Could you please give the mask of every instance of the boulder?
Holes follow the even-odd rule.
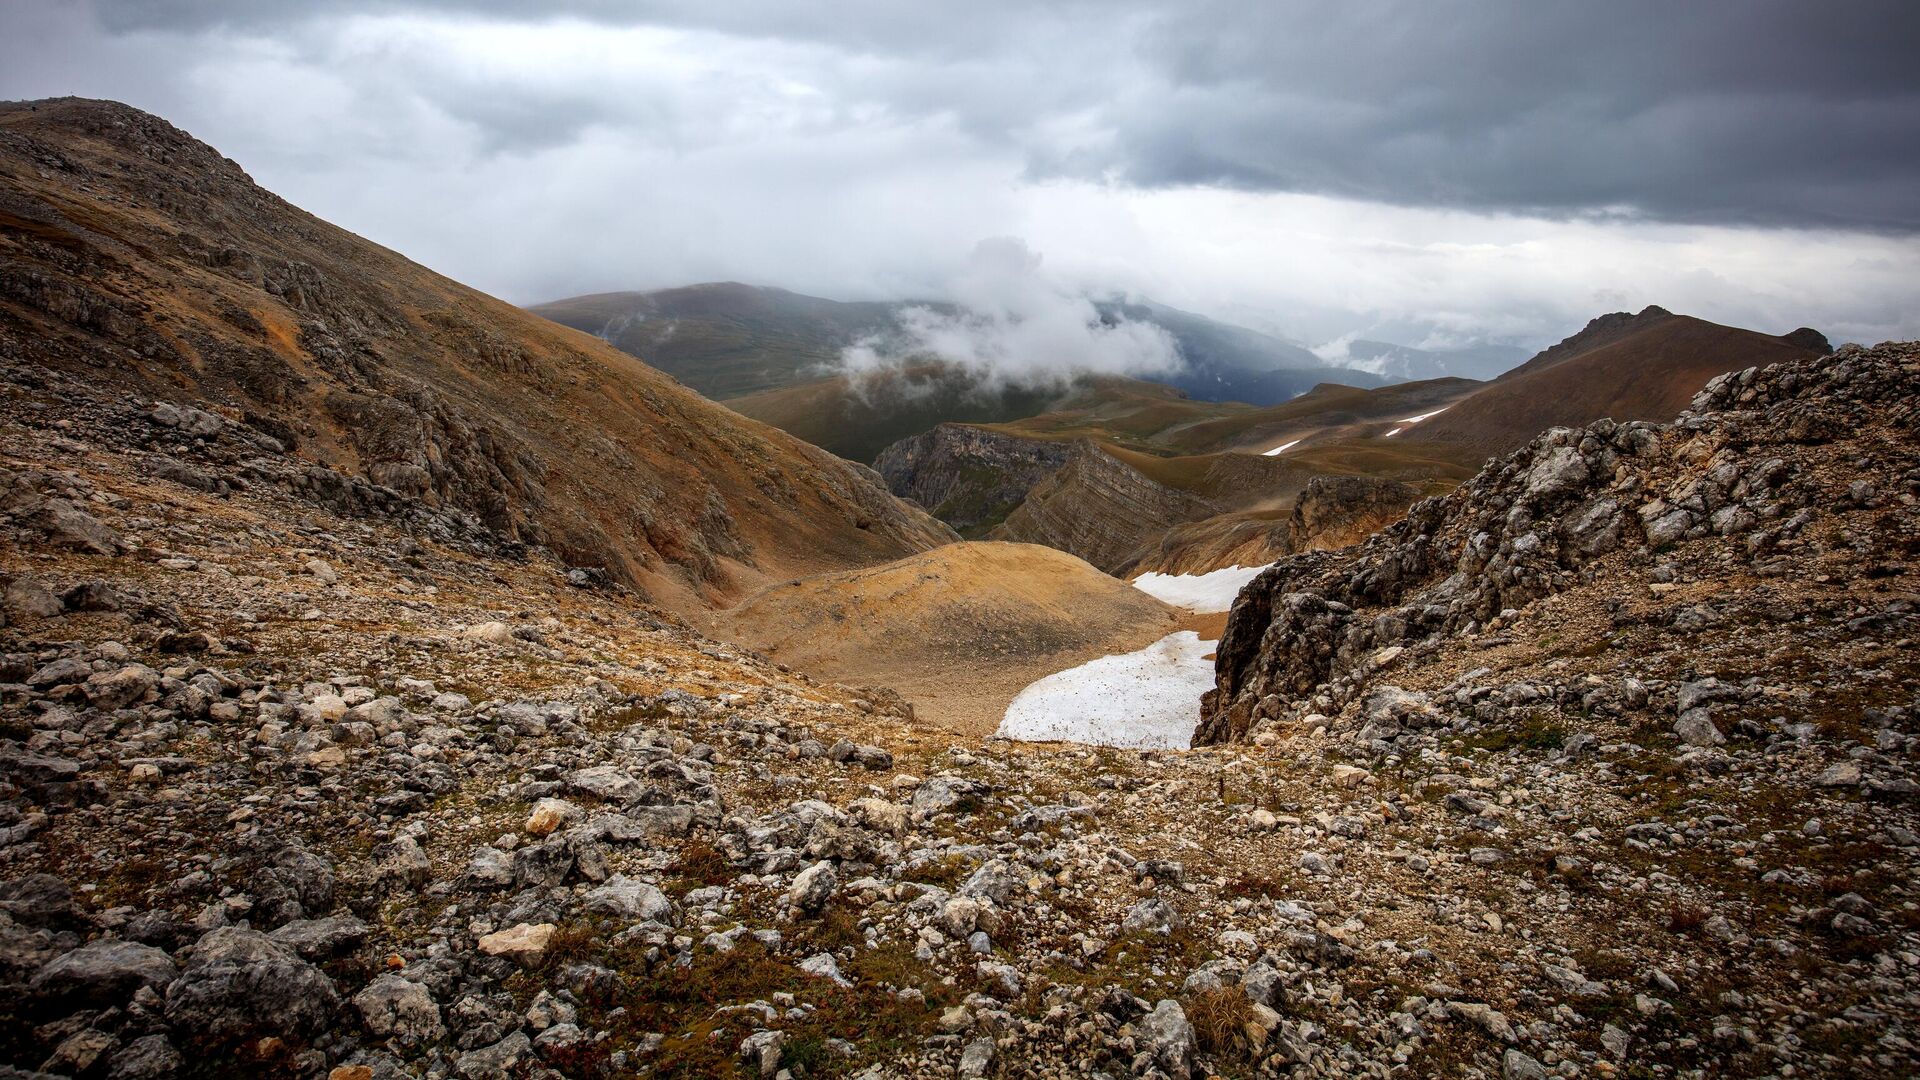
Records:
[[[380,975],[353,997],[352,1001],[370,1031],[382,1038],[390,1038],[404,1047],[418,1047],[436,1042],[446,1035],[440,1008],[426,987],[394,973]]]
[[[532,924],[522,923],[482,937],[476,943],[479,950],[487,955],[507,958],[526,966],[537,964],[543,958],[557,928],[553,923]]]
[[[1163,999],[1135,1025],[1142,1055],[1146,1056],[1151,1067],[1157,1067],[1176,1080],[1185,1080],[1192,1075],[1195,1040],[1194,1031],[1180,1004],[1172,999]]]
[[[789,905],[806,913],[816,913],[823,909],[839,886],[839,877],[832,864],[825,860],[813,864],[800,872],[795,878],[787,894]]]
[[[99,939],[51,960],[34,975],[30,987],[34,994],[69,1005],[121,1005],[143,987],[162,991],[177,975],[176,965],[167,953],[152,946],[130,941]]]
[[[254,930],[223,926],[207,933],[193,948],[185,970],[166,992],[165,1016],[175,1028],[215,1042],[229,1043],[270,1036],[301,1043],[326,1028],[340,1000],[332,979],[300,958],[292,948]]]

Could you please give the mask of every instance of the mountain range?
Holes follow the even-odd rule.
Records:
[[[534,305],[528,310],[603,339],[716,400],[855,461],[867,462],[893,441],[923,432],[940,421],[991,422],[1021,419],[1065,405],[1088,387],[1088,378],[1070,371],[1034,384],[982,379],[930,355],[910,358],[904,365],[858,376],[844,375],[840,351],[870,335],[889,332],[907,307],[925,307],[949,314],[960,310],[948,303],[922,301],[842,302],[725,281],[655,291],[594,294]],[[1277,337],[1145,300],[1110,300],[1093,305],[1101,321],[1150,323],[1168,333],[1182,361],[1176,370],[1130,380],[1172,387],[1194,401],[1274,405],[1294,398],[1324,382],[1366,387],[1486,368],[1497,357],[1525,358],[1522,352],[1497,347],[1451,352],[1422,351],[1372,342],[1364,366],[1332,366],[1308,349]],[[1129,380],[1101,375],[1098,385],[1118,386]]]

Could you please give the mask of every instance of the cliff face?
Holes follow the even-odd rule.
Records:
[[[1320,477],[1315,477],[1295,501],[1289,520],[1293,551],[1331,550],[1354,544],[1403,517],[1408,507],[1420,496],[1417,488],[1397,481],[1360,477]]]
[[[1293,502],[1290,513],[1276,517],[1274,513],[1230,513],[1172,527],[1122,572],[1129,576],[1150,571],[1171,574],[1198,574],[1229,566],[1260,566],[1301,551],[1331,549],[1353,544],[1397,520],[1420,495],[1416,488],[1396,481],[1359,477],[1321,477],[1314,477]]]
[[[715,406],[619,351],[460,285],[296,208],[254,184],[238,165],[156,117],[116,103],[67,99],[0,107],[0,355],[116,409],[131,395],[223,417],[337,480],[380,489],[382,501],[468,515],[503,542],[548,547],[574,565],[601,567],[674,607],[702,609],[769,576],[867,565],[947,541],[952,532],[888,494],[870,475],[815,448]]]
[[[1157,482],[1086,441],[1076,443],[1068,463],[1032,489],[1027,498],[989,535],[992,539],[1041,544],[1074,554],[1110,574],[1131,564],[1139,553],[1173,525],[1214,515],[1218,509],[1196,495]]]
[[[967,537],[975,537],[1000,524],[1034,487],[1063,467],[1074,453],[1071,443],[1020,438],[966,425],[942,423],[931,430],[888,446],[875,460],[875,468],[895,495],[913,500]]]
[[[1500,459],[1449,495],[1416,503],[1405,520],[1353,548],[1291,556],[1265,572],[1240,593],[1218,650],[1217,687],[1207,695],[1196,743],[1233,741],[1308,718],[1356,727],[1362,742],[1389,742],[1414,726],[1443,721],[1425,707],[1412,713],[1373,693],[1382,668],[1433,662],[1510,642],[1504,630],[1555,609],[1613,612],[1613,631],[1578,647],[1603,653],[1649,621],[1663,630],[1620,660],[1632,664],[1677,647],[1703,664],[1720,649],[1728,670],[1746,665],[1756,622],[1784,625],[1778,658],[1831,645],[1797,629],[1809,611],[1869,611],[1910,581],[1907,564],[1920,549],[1916,500],[1920,485],[1920,349],[1890,345],[1734,372],[1715,378],[1671,424],[1601,420],[1578,429],[1556,428]],[[1721,583],[1705,605],[1635,614],[1635,599],[1664,596],[1691,576]],[[1725,741],[1695,724],[1692,738]]]

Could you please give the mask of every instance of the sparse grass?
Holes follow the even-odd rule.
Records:
[[[1245,1043],[1244,1027],[1254,1016],[1251,1001],[1243,989],[1235,985],[1228,985],[1217,989],[1199,992],[1189,997],[1184,1006],[1187,1017],[1193,1028],[1197,1044],[1203,1052],[1223,1056],[1234,1052]]]
[[[975,868],[976,864],[964,856],[949,854],[907,872],[907,879],[920,883],[938,886],[950,890],[958,886]]]
[[[724,855],[708,841],[696,838],[683,846],[679,855],[668,868],[670,891],[681,894],[696,888],[728,884],[738,876]]]
[[[1705,907],[1689,903],[1681,903],[1673,906],[1667,912],[1666,925],[1669,932],[1682,935],[1691,934],[1698,931],[1708,919],[1709,913]]]
[[[1468,747],[1497,754],[1517,747],[1544,753],[1559,749],[1564,745],[1567,734],[1565,727],[1554,720],[1534,714],[1517,725],[1501,725],[1474,735],[1467,740]]]

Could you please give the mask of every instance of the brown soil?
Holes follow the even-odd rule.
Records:
[[[1035,545],[971,541],[950,545],[871,569],[802,578],[767,588],[716,618],[712,631],[814,676],[850,684],[889,686],[913,702],[917,721],[976,737],[992,733],[1017,692],[1037,679],[1105,655],[1139,649],[1180,628],[1198,628],[1174,609],[1066,553]],[[1224,617],[1204,616],[1210,626]]]

